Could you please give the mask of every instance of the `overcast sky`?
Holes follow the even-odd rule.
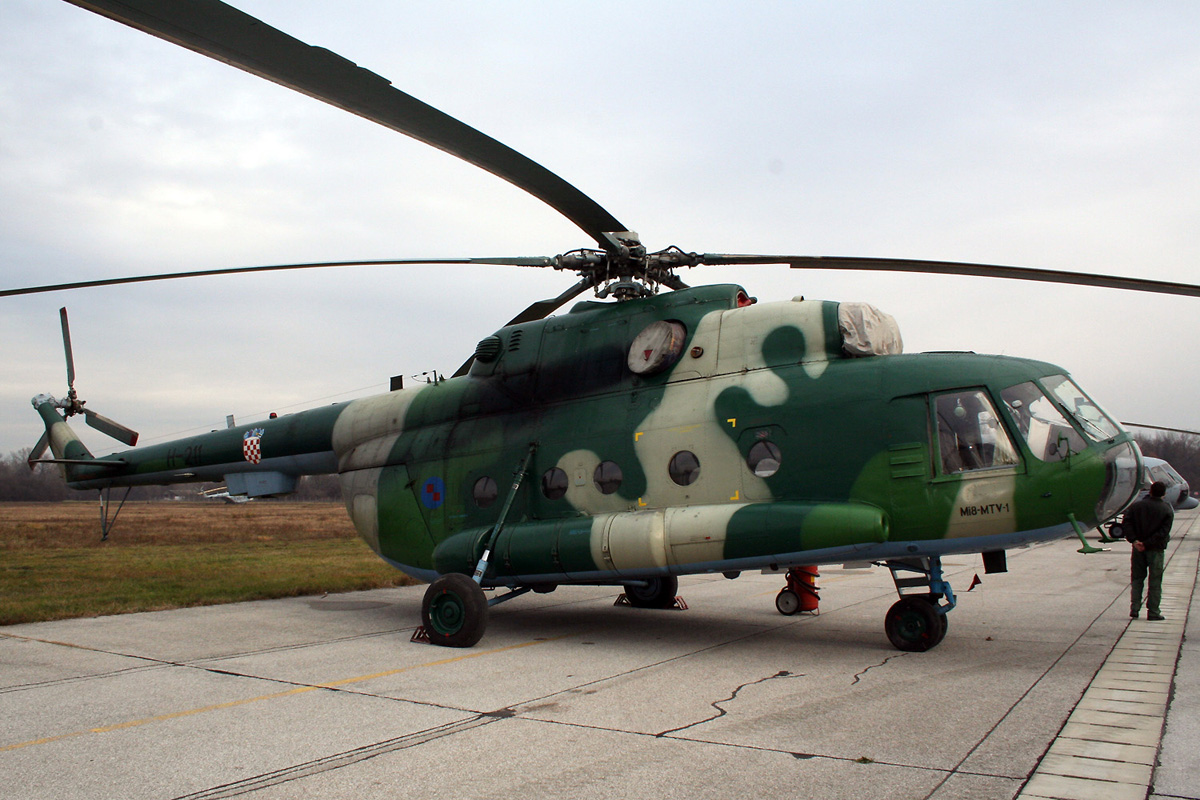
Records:
[[[529,156],[586,192],[655,249],[925,258],[1019,265],[1200,283],[1200,3],[852,2],[405,3],[394,0],[236,0],[235,5],[303,41],[327,47]],[[57,0],[5,0],[0,6],[0,287],[145,273],[321,260],[552,255],[593,243],[554,211],[493,176],[382,127]],[[220,427],[230,412],[242,421],[385,391],[390,375],[454,370],[485,336],[535,299],[557,295],[574,280],[554,271],[496,267],[395,267],[191,280],[0,299],[0,455],[34,444],[42,431],[29,397],[66,390],[57,308],[70,308],[79,394],[95,409],[141,431],[144,444]],[[972,278],[755,269],[703,268],[682,275],[688,283],[738,282],[763,301],[795,297],[871,302],[898,318],[907,351],[960,350],[1036,357],[1061,365],[1119,419],[1200,430],[1196,352],[1200,299]],[[120,447],[81,425],[97,455]]]

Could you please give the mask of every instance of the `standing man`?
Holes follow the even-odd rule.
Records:
[[[1130,618],[1137,618],[1141,607],[1144,581],[1149,573],[1149,585],[1146,600],[1147,616],[1148,620],[1163,620],[1160,610],[1161,589],[1166,547],[1169,541],[1174,514],[1173,509],[1164,499],[1166,486],[1163,482],[1154,482],[1151,486],[1149,495],[1133,504],[1125,511],[1122,524],[1125,539],[1132,543],[1131,560],[1131,595]]]

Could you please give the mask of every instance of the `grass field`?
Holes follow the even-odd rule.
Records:
[[[203,503],[173,502],[126,504],[107,542],[101,540],[98,503],[0,503],[0,625],[362,589],[409,584],[413,581],[378,558],[357,536],[342,504],[261,502],[230,505],[214,501]]]

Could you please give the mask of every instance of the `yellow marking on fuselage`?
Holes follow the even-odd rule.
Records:
[[[315,685],[308,685],[274,693],[220,703],[139,719],[1,746],[0,752],[6,752],[81,736],[116,731],[254,703],[325,689],[332,689],[356,683],[385,677],[417,669],[441,666],[483,656],[496,654],[563,639],[576,634],[565,635],[541,639],[399,668]],[[47,642],[72,647],[80,646],[57,642]]]
[[[634,437],[634,441],[636,442],[640,439],[643,434],[642,430],[637,432],[635,433]]]
[[[735,491],[734,495],[730,497],[731,502],[732,501],[736,501],[740,499],[740,490],[735,490]]]
[[[736,428],[736,418],[730,418],[726,420],[731,426],[732,427]]]
[[[602,460],[594,451],[583,449],[565,453],[555,465],[569,475],[575,475],[576,479],[567,489],[565,498],[575,509],[589,516],[604,513],[629,510],[629,501],[618,493],[603,495],[587,476],[593,475]]]
[[[735,365],[738,371],[701,381],[668,381],[661,400],[646,416],[638,427],[654,436],[645,436],[635,444],[636,455],[644,470],[647,484],[639,507],[665,507],[728,503],[728,488],[746,487],[746,481],[762,483],[762,494],[767,495],[766,483],[754,476],[744,477],[745,466],[737,445],[726,428],[720,426],[726,420],[715,412],[715,399],[725,388],[744,385],[747,377],[739,371],[745,366],[744,358]],[[683,487],[672,480],[667,469],[673,454],[685,449],[696,454],[702,466],[701,475],[695,483]],[[733,312],[713,312],[703,317],[697,325],[696,337],[714,337],[721,333],[722,316]],[[687,370],[689,365],[679,363],[672,372]],[[786,398],[786,384],[776,376],[771,377],[783,387]]]

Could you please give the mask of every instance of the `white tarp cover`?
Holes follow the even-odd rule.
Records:
[[[902,354],[903,348],[902,339],[897,323],[893,317],[866,303],[843,302],[839,304],[838,314],[840,331],[843,339],[843,347],[846,355],[853,357]]]

